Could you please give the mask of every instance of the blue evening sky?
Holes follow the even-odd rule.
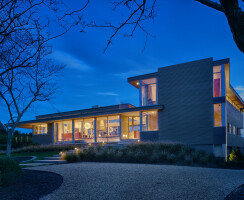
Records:
[[[33,105],[25,115],[22,120],[27,120],[34,119],[36,115],[87,108],[96,105],[104,106],[118,104],[119,102],[137,105],[139,101],[137,89],[127,83],[127,77],[154,72],[160,67],[204,58],[213,57],[214,60],[227,58],[231,58],[231,83],[244,98],[244,54],[239,51],[234,42],[225,16],[221,13],[192,0],[169,0],[163,1],[157,11],[157,16],[153,23],[150,22],[144,25],[157,38],[149,38],[146,49],[142,52],[145,40],[145,34],[137,30],[134,38],[124,38],[122,35],[128,31],[127,29],[122,30],[121,34],[117,35],[107,52],[103,53],[107,40],[111,33],[111,30],[91,28],[87,30],[87,33],[80,33],[77,28],[73,30],[63,37],[53,41],[53,57],[59,62],[66,64],[66,67],[59,79],[58,85],[59,89],[54,99],[49,102],[43,102]],[[100,23],[104,20],[117,21],[119,17],[118,13],[111,12],[111,5],[102,1],[91,1],[85,15],[87,19],[93,19]],[[8,122],[8,114],[5,110],[0,116],[0,120],[4,122]]]

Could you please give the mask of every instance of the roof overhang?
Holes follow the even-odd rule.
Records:
[[[226,59],[222,61],[225,61],[229,63],[223,63],[221,64],[225,64],[225,76],[226,82],[225,80],[226,86],[226,96],[232,100],[230,101],[233,101],[235,105],[237,105],[240,110],[240,111],[244,112],[244,102],[243,100],[235,90],[230,83],[230,64],[228,59]]]
[[[152,73],[136,76],[132,77],[130,77],[127,79],[128,83],[129,83],[138,89],[139,89],[139,80],[147,79],[152,78],[153,78],[157,77],[158,73],[156,72]]]

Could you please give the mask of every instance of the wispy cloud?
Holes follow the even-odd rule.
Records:
[[[119,96],[119,94],[112,92],[98,92],[95,94],[99,95],[110,96]]]
[[[53,56],[53,58],[61,63],[66,65],[69,68],[71,68],[83,71],[87,71],[92,69],[92,67],[90,66],[80,59],[79,59],[68,53],[61,51],[54,51]]]
[[[239,94],[242,98],[243,100],[244,98],[244,86],[239,86],[235,87],[235,89]]]

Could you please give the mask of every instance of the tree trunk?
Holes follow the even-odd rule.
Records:
[[[244,53],[244,14],[240,7],[239,6],[238,0],[220,0],[220,2],[224,10],[224,12],[228,21],[231,31],[233,35],[233,38],[236,44],[240,51]]]
[[[9,158],[11,157],[11,151],[12,139],[12,135],[14,131],[14,129],[10,128],[12,129],[8,129],[7,132],[8,136],[7,134],[7,144],[6,153],[6,157]]]

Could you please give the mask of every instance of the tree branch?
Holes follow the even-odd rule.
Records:
[[[222,5],[218,3],[210,0],[194,0],[202,4],[214,9],[224,13],[224,10],[222,6],[220,6]]]

